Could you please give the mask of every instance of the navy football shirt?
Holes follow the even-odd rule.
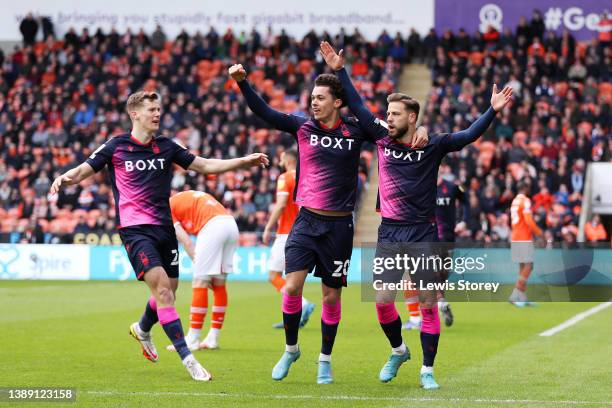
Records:
[[[147,224],[160,225],[173,225],[169,204],[173,166],[174,162],[186,170],[196,157],[184,147],[165,137],[155,137],[147,144],[143,144],[129,134],[124,134],[112,138],[98,148],[86,161],[96,172],[108,166],[115,202],[117,223],[118,227],[124,227]]]

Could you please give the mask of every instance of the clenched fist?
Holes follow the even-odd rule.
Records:
[[[246,71],[242,65],[240,64],[233,64],[229,69],[229,74],[234,80],[238,82],[243,81],[246,77]]]

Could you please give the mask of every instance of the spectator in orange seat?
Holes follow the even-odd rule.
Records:
[[[550,193],[547,187],[540,184],[540,192],[534,195],[533,200],[534,204],[532,209],[537,212],[539,208],[543,208],[547,212],[549,211],[554,201],[553,197]]]

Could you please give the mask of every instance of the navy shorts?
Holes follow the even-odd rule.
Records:
[[[454,233],[444,233],[443,235],[439,236],[439,239],[438,239],[440,242],[455,243],[456,240],[455,235]]]
[[[381,266],[385,265],[383,274],[375,278],[388,282],[399,283],[407,270],[410,274],[410,280],[420,288],[420,282],[427,283],[432,283],[438,280],[433,261],[427,263],[426,259],[432,256],[439,255],[437,246],[438,236],[435,222],[412,224],[383,220],[378,230],[378,238],[375,256],[379,261]],[[412,262],[407,263],[409,268],[397,267],[397,262],[390,262],[386,265],[383,260],[390,258],[395,259],[402,258],[401,265],[405,265],[405,255],[411,258],[420,259],[420,264],[415,268]]]
[[[285,251],[285,274],[302,270],[314,271],[314,276],[319,277],[326,286],[333,288],[339,288],[347,285],[347,276],[352,252],[354,228],[352,215],[338,217],[321,215],[305,209],[301,208],[286,242]]]
[[[178,244],[174,227],[165,225],[138,225],[121,228],[119,230],[119,234],[126,249],[131,264],[138,280],[144,280],[144,274],[151,269],[159,266],[163,267],[166,273],[169,278],[178,278],[179,274],[179,259]]]

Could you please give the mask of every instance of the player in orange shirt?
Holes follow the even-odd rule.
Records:
[[[223,325],[227,305],[226,274],[233,272],[233,256],[238,243],[239,233],[237,225],[234,219],[224,207],[212,196],[206,193],[191,190],[178,193],[170,198],[170,207],[177,238],[193,261],[192,299],[190,313],[190,328],[188,333],[185,337],[186,343],[191,350],[196,350],[201,348],[212,349],[218,348],[220,331]],[[213,290],[213,300],[211,324],[211,328],[206,337],[200,344],[199,340],[204,320],[208,310],[208,288]],[[190,235],[197,235],[195,244],[190,240]],[[172,346],[168,346],[168,350],[174,350]]]
[[[530,305],[525,294],[526,283],[533,269],[534,246],[533,241],[533,235],[542,236],[543,234],[541,230],[536,224],[532,217],[531,202],[527,195],[529,191],[529,186],[521,182],[518,187],[519,194],[516,196],[511,205],[511,243],[512,261],[519,264],[519,276],[515,287],[509,299],[510,303],[522,307]]]
[[[285,246],[287,239],[298,213],[299,208],[294,201],[294,193],[296,177],[297,153],[295,150],[287,150],[281,154],[280,165],[287,171],[280,175],[277,182],[276,204],[270,215],[262,237],[263,243],[267,245],[270,239],[274,225],[278,222],[276,237],[271,250],[271,257],[269,267],[269,280],[278,292],[282,293],[285,285],[285,279],[281,276],[285,269]],[[300,327],[303,327],[307,322],[315,307],[315,305],[302,297],[302,311]],[[275,328],[284,328],[283,323],[278,323],[273,326]]]

